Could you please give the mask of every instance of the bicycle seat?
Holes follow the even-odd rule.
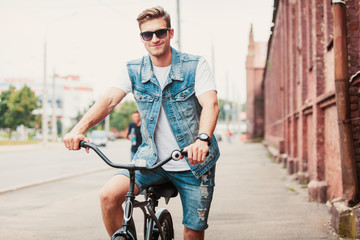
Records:
[[[163,184],[150,186],[148,189],[148,191],[156,196],[156,198],[159,198],[164,197],[167,202],[169,201],[167,200],[171,198],[177,196],[178,192],[175,186],[170,182],[167,182]]]

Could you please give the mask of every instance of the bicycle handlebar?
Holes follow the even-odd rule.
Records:
[[[187,156],[187,152],[183,150],[174,150],[170,156],[166,159],[159,162],[158,162],[152,166],[149,167],[145,166],[138,166],[134,163],[130,164],[122,164],[114,163],[109,159],[105,156],[105,155],[95,144],[86,142],[81,140],[79,144],[80,148],[90,148],[95,151],[96,154],[107,164],[112,167],[117,168],[121,168],[130,170],[134,170],[151,171],[156,169],[160,167],[171,160],[176,160],[174,161],[180,160],[183,156]]]

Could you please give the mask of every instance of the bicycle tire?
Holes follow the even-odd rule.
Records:
[[[115,239],[113,240],[128,240],[123,236],[119,236],[115,237]]]
[[[136,234],[134,234],[133,230],[130,229],[128,233],[129,234],[123,235],[116,235],[112,237],[112,240],[136,240]]]
[[[172,218],[170,212],[165,209],[160,213],[160,215],[158,218],[162,229],[165,234],[165,240],[170,240],[174,239],[174,234]],[[157,226],[154,226],[153,231],[152,240],[160,240],[161,238],[160,233],[157,228]]]

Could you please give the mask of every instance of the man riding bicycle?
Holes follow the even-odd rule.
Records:
[[[219,112],[217,94],[213,77],[208,64],[204,58],[180,52],[170,46],[170,41],[174,35],[169,15],[161,6],[144,10],[137,18],[140,30],[140,36],[149,55],[137,60],[129,61],[122,71],[121,76],[116,85],[110,88],[107,93],[93,105],[74,128],[64,138],[64,144],[70,150],[79,150],[79,140],[89,141],[84,136],[85,131],[101,122],[129,92],[133,92],[141,117],[141,129],[143,141],[133,159],[145,159],[148,167],[165,158],[175,149],[185,149],[188,153],[188,157],[178,161],[171,161],[153,172],[136,172],[136,183],[135,192],[138,193],[149,186],[170,181],[176,186],[181,198],[183,209],[184,239],[204,239],[204,231],[208,226],[207,221],[215,183],[215,164],[220,154],[216,139],[212,136],[216,125]],[[122,205],[129,187],[128,171],[122,170],[108,181],[101,190],[100,199],[104,224],[110,236],[121,227],[123,212]]]

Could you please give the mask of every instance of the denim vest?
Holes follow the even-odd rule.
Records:
[[[162,103],[173,133],[180,148],[182,149],[194,142],[198,133],[200,116],[202,108],[197,99],[194,88],[195,84],[195,75],[199,57],[179,52],[172,48],[172,60],[170,72],[165,84],[164,89],[162,90],[154,74],[150,56],[145,56],[141,59],[131,61],[127,63],[128,72],[132,85],[132,91],[139,110],[142,122],[141,129],[143,141],[133,159],[146,159],[148,167],[156,163],[157,157],[157,150],[154,140],[154,132]],[[203,163],[196,165],[191,165],[187,159],[186,159],[195,177],[199,178],[212,167],[213,167],[220,155],[217,142],[215,136],[213,136],[209,148],[209,154]]]

